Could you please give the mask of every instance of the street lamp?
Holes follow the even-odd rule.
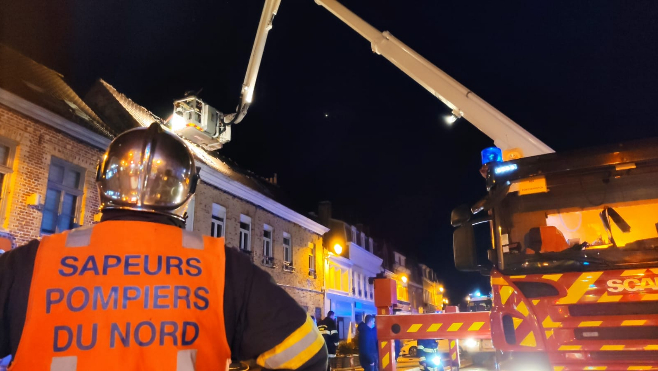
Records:
[[[342,252],[342,246],[339,244],[335,244],[334,247],[334,252],[338,255],[340,255]]]
[[[443,287],[439,287],[439,291],[443,293],[444,292],[444,288]]]
[[[407,283],[408,280],[406,276],[402,275],[404,276],[401,276],[401,279],[403,283]]]

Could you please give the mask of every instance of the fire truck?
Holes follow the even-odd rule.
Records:
[[[658,139],[643,139],[635,142],[506,161],[500,155],[487,162],[487,196],[472,206],[460,206],[452,212],[451,222],[456,228],[453,241],[456,268],[466,271],[478,271],[491,276],[493,299],[490,321],[494,346],[501,369],[521,369],[531,364],[535,369],[574,370],[658,370],[658,185]],[[478,260],[475,226],[483,223],[491,236],[491,246],[480,246],[489,256],[484,262]]]

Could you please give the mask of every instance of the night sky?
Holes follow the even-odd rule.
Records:
[[[295,199],[302,211],[314,211],[319,200],[331,200],[335,217],[370,226],[373,237],[386,238],[398,248],[434,268],[446,282],[453,301],[478,288],[486,290],[488,280],[475,273],[459,273],[453,268],[449,211],[458,204],[474,202],[485,193],[484,181],[478,173],[480,151],[492,142],[462,118],[451,127],[442,122],[449,109],[381,56],[374,55],[365,40],[312,0],[283,0],[269,37],[252,107],[244,121],[233,129],[233,141],[220,151],[242,166],[268,178],[277,172],[280,185]],[[396,36],[557,151],[658,135],[655,112],[658,90],[658,1],[514,1],[346,0],[342,3],[374,26]],[[43,1],[4,1],[0,13],[0,41],[61,73],[82,97],[98,77],[163,118],[171,114],[173,101],[188,91],[202,89],[201,99],[227,113],[235,111],[263,1]]]

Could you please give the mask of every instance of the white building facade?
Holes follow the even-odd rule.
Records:
[[[374,254],[374,241],[362,231],[356,227],[335,219],[330,219],[328,223],[330,227],[330,231],[325,239],[325,301],[324,306],[326,311],[333,310],[336,316],[337,326],[340,339],[349,339],[356,333],[356,325],[361,322],[367,314],[376,315],[376,308],[374,304],[374,286],[371,279],[376,277],[381,272],[382,259]]]

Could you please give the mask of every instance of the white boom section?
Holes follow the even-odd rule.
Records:
[[[232,115],[227,115],[228,122],[238,124],[246,114],[249,106],[253,99],[254,90],[258,73],[263,55],[268,33],[272,28],[274,16],[277,14],[281,0],[266,0],[263,8],[251,54],[241,92],[240,102],[236,113]]]
[[[505,150],[519,148],[524,156],[532,156],[555,152],[552,149],[531,134],[471,91],[396,38],[387,31],[381,32],[360,18],[340,3],[334,0],[315,0],[317,4],[324,7],[349,26],[371,43],[373,52],[380,54],[434,95],[453,110],[453,114],[457,117],[463,117],[494,141],[495,145]]]

